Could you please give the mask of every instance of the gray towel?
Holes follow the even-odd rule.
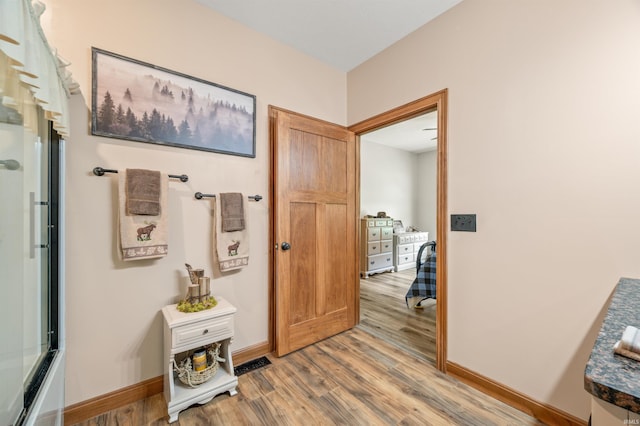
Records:
[[[126,213],[129,215],[145,215],[158,216],[160,213],[160,172],[143,169],[126,169]]]
[[[245,229],[245,223],[243,203],[243,197],[241,193],[220,193],[221,217],[221,231],[224,232],[241,231]]]

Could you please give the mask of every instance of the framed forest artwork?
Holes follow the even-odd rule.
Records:
[[[106,51],[93,47],[92,52],[92,98],[91,133],[95,135],[248,157],[255,158],[255,145],[256,99],[253,95]]]

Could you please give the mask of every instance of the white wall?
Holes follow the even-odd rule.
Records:
[[[185,261],[212,274],[212,212],[209,201],[196,201],[192,195],[196,192],[239,192],[264,195],[263,201],[246,205],[250,235],[250,265],[238,272],[214,276],[211,284],[214,293],[227,299],[237,307],[233,352],[266,342],[268,337],[268,198],[269,160],[267,106],[271,104],[341,124],[346,124],[346,75],[245,28],[192,1],[153,0],[96,2],[80,0],[47,0],[48,9],[42,19],[49,42],[71,63],[70,70],[80,85],[82,94],[71,97],[71,134],[67,145],[66,244],[66,345],[68,354],[66,376],[66,404],[71,405],[163,374],[162,363],[162,322],[160,309],[184,294]],[[91,136],[89,130],[91,91],[91,46],[100,48],[252,94],[257,95],[257,153],[254,159]],[[116,175],[97,177],[90,173],[95,166],[119,169],[135,167],[189,175],[189,182],[170,181],[169,186],[169,255],[159,260],[121,262],[116,253]]]
[[[429,240],[436,240],[437,220],[437,151],[434,150],[423,153],[417,155],[417,180],[418,184],[416,189],[417,209],[419,213],[416,222],[416,224],[419,230],[429,232]]]
[[[388,216],[402,221],[404,226],[414,225],[417,218],[416,200],[417,176],[417,155],[412,153],[366,140],[361,140],[361,218],[365,215],[374,215],[383,210]]]
[[[635,0],[618,0],[613,7],[608,0],[491,0],[481,1],[466,0],[348,74],[348,123],[354,123],[445,88],[449,88],[449,165],[448,188],[449,212],[477,213],[478,233],[449,233],[448,359],[540,401],[585,419],[589,416],[589,395],[583,388],[584,368],[601,323],[609,296],[620,277],[640,277],[640,228],[636,225],[640,202],[638,194],[640,141],[640,57],[637,53],[640,36],[640,3]]]

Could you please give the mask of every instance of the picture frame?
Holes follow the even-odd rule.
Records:
[[[214,83],[97,48],[92,46],[92,90],[91,131],[93,135],[239,156],[255,158],[256,96]]]

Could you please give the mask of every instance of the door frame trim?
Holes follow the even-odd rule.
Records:
[[[436,368],[445,373],[447,364],[447,226],[447,129],[447,110],[448,90],[444,89],[437,92],[382,113],[349,126],[348,129],[355,133],[358,145],[356,161],[357,167],[360,168],[360,135],[422,114],[437,109],[438,113],[437,155],[437,243],[436,286],[437,290],[436,307]],[[360,193],[360,182],[358,169],[357,192]],[[359,302],[356,311],[359,311]]]

